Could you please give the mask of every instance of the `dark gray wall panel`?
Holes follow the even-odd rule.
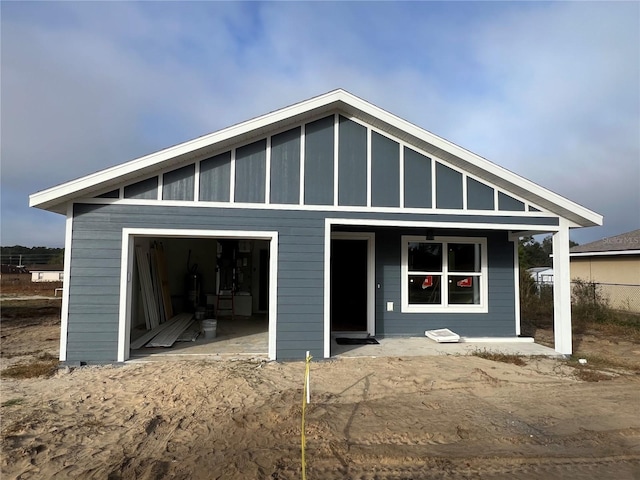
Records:
[[[494,189],[474,179],[467,177],[467,208],[474,210],[494,210]]]
[[[366,206],[367,202],[367,130],[364,126],[343,117],[339,117],[339,126],[338,187],[338,204],[352,206]]]
[[[334,201],[334,144],[335,140],[334,129],[334,117],[330,116],[305,125],[305,144],[304,203],[310,205],[333,205]]]
[[[124,198],[129,199],[147,199],[156,200],[158,195],[158,177],[153,177],[124,187]]]
[[[270,183],[270,202],[277,204],[298,204],[300,201],[300,144],[301,128],[298,127],[272,137],[271,142]]]
[[[525,207],[524,203],[510,196],[503,193],[504,192],[498,192],[498,209],[502,211],[525,211]]]
[[[463,195],[462,174],[459,172],[437,162],[436,163],[436,207],[444,209],[463,209]]]
[[[163,188],[162,196],[163,200],[177,200],[192,201],[194,200],[195,168],[195,163],[166,173],[163,176]]]
[[[242,203],[265,203],[266,171],[266,140],[261,140],[251,144],[241,147],[236,150],[235,168],[235,201]]]
[[[372,206],[386,207],[399,207],[400,201],[399,168],[399,144],[394,141],[375,132],[372,132],[371,145],[371,202]]]
[[[432,205],[432,184],[431,159],[411,149],[404,147],[404,206],[410,208],[430,208]]]
[[[94,198],[119,198],[120,189],[116,189],[111,191],[110,191],[97,196]]]
[[[199,200],[204,201],[228,202],[230,199],[230,174],[231,152],[226,152],[205,160],[200,163],[200,179]]]

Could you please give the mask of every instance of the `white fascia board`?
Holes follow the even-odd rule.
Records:
[[[587,252],[583,252],[569,253],[570,257],[584,257],[603,256],[607,256],[630,255],[640,255],[640,250],[614,250],[610,251],[601,251]]]

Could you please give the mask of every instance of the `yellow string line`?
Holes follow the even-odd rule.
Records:
[[[302,480],[306,480],[306,464],[305,449],[306,445],[305,428],[305,416],[307,400],[307,389],[309,380],[310,370],[310,364],[312,357],[311,355],[307,354],[306,358],[305,375],[304,380],[302,400],[301,441],[301,458]]]

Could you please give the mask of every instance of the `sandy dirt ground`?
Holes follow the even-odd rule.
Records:
[[[543,358],[526,358],[524,367],[471,356],[442,356],[434,357],[343,359],[311,362],[311,404],[306,408],[307,479],[557,479],[640,479],[640,375],[634,369],[598,369],[595,381],[580,380],[580,364]],[[301,479],[301,409],[304,362],[268,362],[259,359],[218,361],[201,359],[59,369],[51,377],[1,379],[1,475],[3,479],[81,478],[88,479]],[[59,347],[59,300],[38,300],[26,315],[18,301],[2,302],[1,371],[9,371],[12,366],[51,362]],[[636,361],[640,358],[640,345],[619,341],[621,355]],[[594,348],[599,339],[584,337],[581,344]],[[615,352],[616,341],[605,346]]]

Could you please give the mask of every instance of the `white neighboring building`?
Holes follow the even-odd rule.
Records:
[[[61,282],[64,278],[64,274],[63,270],[31,270],[31,282]]]
[[[554,281],[554,275],[553,268],[549,267],[534,267],[527,270],[535,282],[539,285],[553,285]]]

